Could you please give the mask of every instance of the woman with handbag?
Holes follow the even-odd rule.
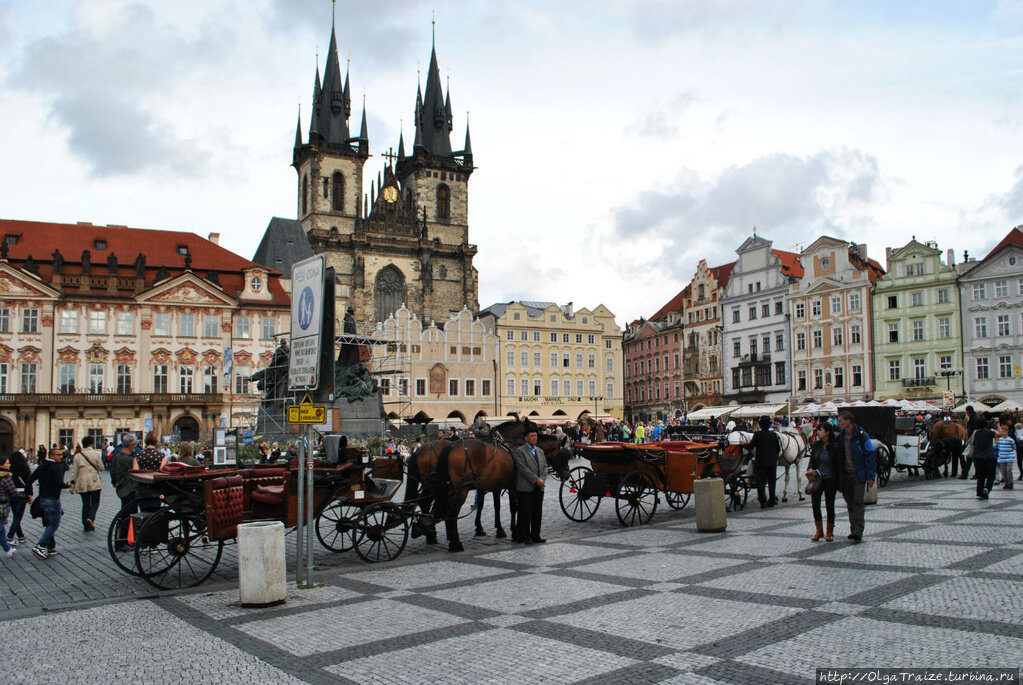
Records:
[[[103,469],[102,456],[100,450],[94,448],[94,440],[93,436],[86,436],[82,442],[83,448],[74,455],[71,471],[71,478],[69,482],[72,492],[80,495],[82,502],[81,515],[84,532],[90,532],[95,530],[94,522],[99,505],[102,488],[102,483],[99,472]]]
[[[812,541],[819,541],[824,534],[821,507],[821,498],[825,500],[827,515],[826,541],[834,541],[835,507],[835,497],[840,486],[842,455],[840,443],[836,440],[830,425],[824,421],[820,421],[815,432],[816,439],[812,445],[806,477],[808,482],[805,492],[811,496],[815,530]]]

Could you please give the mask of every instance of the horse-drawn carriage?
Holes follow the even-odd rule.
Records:
[[[878,484],[882,488],[890,479],[892,470],[916,475],[922,470],[925,479],[937,478],[950,459],[958,459],[965,439],[965,429],[959,424],[948,421],[939,421],[929,426],[910,416],[897,417],[895,408],[885,407],[849,408],[853,414],[855,422],[865,430],[870,437],[875,449]],[[951,438],[951,442],[946,443],[944,438]]]
[[[164,590],[200,585],[213,573],[221,560],[224,546],[235,540],[240,523],[259,520],[279,520],[287,527],[297,526],[298,495],[295,463],[286,465],[262,464],[249,469],[217,470],[174,464],[162,471],[132,472],[128,476],[138,484],[140,498],[120,510],[111,523],[107,537],[109,554],[120,569]],[[315,460],[311,469],[316,533],[323,547],[339,552],[354,548],[359,557],[371,562],[394,559],[403,550],[408,538],[410,513],[391,501],[401,483],[401,469],[396,470],[399,479],[374,477],[359,458],[334,467]]]
[[[692,495],[696,478],[716,476],[724,478],[727,509],[738,509],[745,505],[750,487],[745,475],[747,458],[739,445],[703,444],[686,441],[668,441],[659,443],[639,444],[607,442],[591,444],[581,448],[580,453],[591,465],[574,467],[560,485],[559,500],[563,512],[570,520],[581,522],[592,518],[604,497],[614,498],[616,514],[622,525],[629,526],[648,523],[656,511],[661,495],[671,508],[678,510],[686,507]]]

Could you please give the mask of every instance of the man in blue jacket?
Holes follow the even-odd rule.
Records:
[[[876,460],[874,448],[870,439],[863,429],[856,425],[852,413],[848,411],[841,411],[838,416],[839,438],[842,446],[843,462],[842,491],[848,510],[851,531],[847,538],[856,543],[861,541],[864,529],[864,503],[865,487],[873,487],[876,476]]]

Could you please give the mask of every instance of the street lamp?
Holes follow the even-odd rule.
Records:
[[[588,398],[594,402],[594,412],[593,417],[595,421],[597,420],[598,412],[597,413],[598,401],[604,400],[602,396],[592,396]]]

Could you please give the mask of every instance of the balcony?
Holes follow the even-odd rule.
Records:
[[[84,406],[124,406],[131,407],[167,405],[209,405],[222,403],[225,397],[219,393],[168,394],[158,393],[84,393],[62,393],[0,394],[0,407],[55,406],[75,407]]]
[[[902,383],[903,387],[917,387],[932,386],[936,385],[936,378],[932,376],[931,377],[917,378],[906,378],[902,379]]]

